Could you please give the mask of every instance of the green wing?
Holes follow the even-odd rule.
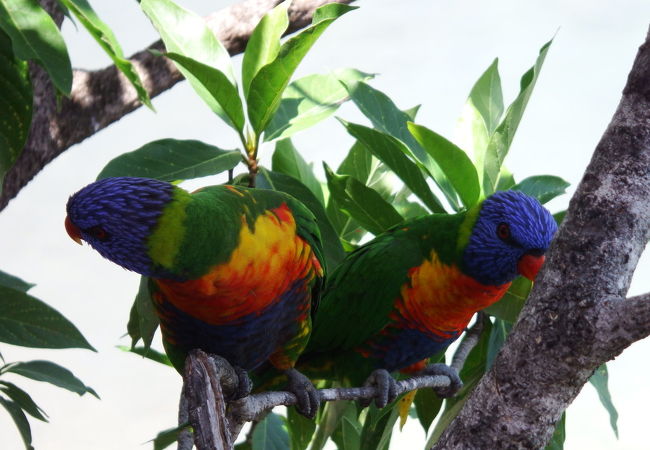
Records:
[[[351,253],[334,272],[329,279],[321,302],[320,309],[315,319],[314,327],[307,351],[320,352],[335,349],[345,350],[354,348],[387,325],[389,321],[389,315],[399,294],[401,286],[408,280],[408,270],[421,264],[424,258],[421,242],[410,233],[397,229],[381,235],[369,243]]]

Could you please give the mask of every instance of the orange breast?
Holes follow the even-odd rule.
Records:
[[[260,313],[267,307],[280,300],[282,294],[288,291],[296,280],[305,280],[305,286],[313,279],[316,274],[322,275],[322,268],[307,242],[296,234],[296,223],[288,207],[284,203],[281,207],[267,212],[256,219],[253,228],[249,228],[243,215],[238,245],[227,262],[214,267],[200,279],[183,282],[164,280],[157,281],[160,289],[169,302],[181,310],[209,324],[220,325],[236,322],[238,318],[253,313]]]
[[[498,301],[509,288],[510,282],[496,287],[484,285],[461,273],[457,267],[444,264],[438,259],[436,253],[432,251],[429,259],[419,266],[412,269],[409,274],[409,282],[402,286],[400,298],[396,301],[396,307],[401,319],[406,321],[410,326],[419,330],[445,336],[445,332],[451,332],[463,330],[476,312]]]

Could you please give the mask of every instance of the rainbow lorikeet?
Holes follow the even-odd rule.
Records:
[[[319,229],[311,212],[293,197],[280,192],[231,186],[210,186],[191,193],[170,183],[146,178],[116,177],[93,182],[69,198],[65,223],[68,234],[80,244],[83,239],[104,257],[125,268],[149,277],[151,296],[160,320],[164,346],[174,366],[182,373],[187,352],[195,348],[224,357],[233,365],[245,370],[255,370],[266,362],[289,377],[289,388],[298,398],[298,410],[309,417],[316,413],[320,400],[317,392],[308,379],[294,369],[295,362],[306,345],[311,329],[311,313],[315,311],[324,277],[324,261]]]
[[[557,228],[553,216],[536,200],[515,190],[495,193],[468,211],[452,215],[430,215],[405,222],[380,235],[351,253],[330,276],[322,298],[309,344],[297,366],[313,378],[332,378],[349,381],[356,386],[372,373],[366,382],[377,385],[380,392],[375,401],[380,407],[395,398],[395,382],[389,373],[399,370],[423,371],[429,374],[443,374],[451,377],[452,385],[443,395],[452,395],[462,385],[457,373],[443,364],[425,365],[425,360],[449,346],[464,330],[475,313],[500,299],[518,274],[533,280],[543,263],[544,255]]]

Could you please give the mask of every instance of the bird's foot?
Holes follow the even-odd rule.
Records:
[[[444,376],[448,377],[450,381],[450,385],[446,387],[433,388],[437,395],[443,398],[453,397],[463,386],[462,380],[460,378],[457,370],[442,363],[428,364],[423,370],[417,374],[421,375]]]
[[[297,402],[295,406],[297,411],[304,416],[310,419],[314,418],[320,406],[320,394],[310,380],[304,375],[294,368],[284,371],[288,379],[287,390],[296,396]]]
[[[253,387],[252,382],[246,370],[238,366],[233,366],[238,379],[237,386],[228,400],[231,401],[240,399],[245,397],[249,395]]]
[[[376,390],[376,394],[374,398],[375,404],[378,408],[382,408],[396,399],[397,395],[397,382],[387,370],[383,369],[375,369],[364,383],[364,386],[373,386]],[[362,407],[368,407],[373,399],[362,399],[358,401]]]

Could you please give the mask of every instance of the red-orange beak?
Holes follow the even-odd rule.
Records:
[[[519,273],[530,280],[534,281],[545,260],[545,255],[537,255],[525,254],[519,261],[517,267]]]
[[[73,224],[68,216],[66,216],[65,223],[65,228],[70,237],[77,243],[81,245],[82,245],[82,238],[80,229],[75,225]]]

